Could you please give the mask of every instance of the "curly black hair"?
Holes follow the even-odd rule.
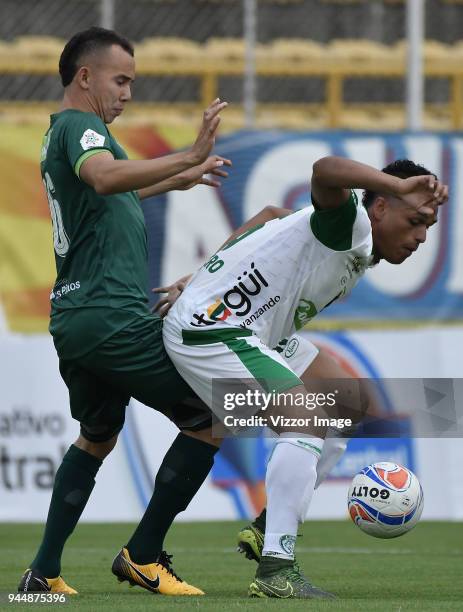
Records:
[[[381,170],[383,172],[401,178],[408,178],[413,176],[428,175],[432,175],[437,179],[436,175],[421,165],[416,164],[412,161],[407,159],[400,159],[389,164]],[[364,190],[362,198],[362,202],[365,208],[368,208],[379,194],[369,190]]]
[[[99,27],[92,27],[86,30],[76,33],[67,43],[64,48],[59,61],[59,71],[61,78],[62,85],[66,88],[72,81],[79,68],[79,62],[83,56],[94,51],[115,45],[120,46],[133,57],[134,53],[133,45],[125,38],[114,31]]]

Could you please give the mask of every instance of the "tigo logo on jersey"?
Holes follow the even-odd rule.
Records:
[[[233,314],[239,317],[245,317],[251,311],[252,303],[251,298],[260,294],[263,287],[268,287],[268,283],[253,262],[250,267],[250,271],[244,271],[241,275],[237,277],[237,283],[229,290],[225,292],[223,298],[217,298],[215,302],[206,308],[208,320],[205,313],[200,314],[194,313],[193,318],[196,322],[191,321],[190,324],[196,327],[213,325],[219,321],[224,321]]]
[[[105,141],[105,137],[91,129],[87,129],[83,134],[80,140],[80,142],[82,149],[87,150],[97,147],[102,147]]]

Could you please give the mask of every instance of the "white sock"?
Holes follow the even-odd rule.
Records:
[[[309,438],[290,434],[296,437],[279,437],[277,441],[267,467],[266,480],[267,505],[266,526],[263,555],[287,559],[294,559],[294,549],[299,523],[304,521],[313,493],[317,475],[316,466],[323,447],[323,440],[319,438]]]
[[[321,455],[316,468],[317,474],[315,489],[324,481],[333,468],[337,463],[342,455],[346,450],[348,439],[333,435],[335,436],[327,436],[325,439]]]

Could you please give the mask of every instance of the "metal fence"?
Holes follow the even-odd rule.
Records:
[[[202,43],[212,37],[240,37],[243,33],[243,5],[246,0],[22,0],[0,0],[0,40],[11,40],[24,34],[53,36],[68,38],[76,31],[98,24],[113,27],[134,41],[153,36],[166,36],[185,37]],[[302,38],[324,43],[335,38],[366,38],[387,44],[392,44],[405,36],[405,0],[256,0],[258,11],[258,42],[266,43],[276,38]],[[463,38],[463,0],[426,0],[426,31],[429,38],[450,44]]]
[[[310,107],[313,112],[325,112],[327,125],[333,125],[332,113],[338,113],[339,99],[348,106],[383,108],[397,109],[405,100],[404,70],[393,64],[394,54],[390,54],[389,68],[373,74],[371,68],[363,71],[360,59],[353,52],[351,62],[342,52],[342,42],[332,62],[343,61],[345,70],[337,81],[318,67],[327,65],[322,45],[332,45],[333,40],[343,41],[348,47],[365,40],[388,45],[391,50],[405,37],[405,1],[398,0],[130,0],[0,0],[0,54],[11,53],[10,69],[5,61],[0,68],[0,102],[17,101],[57,101],[62,93],[53,65],[59,49],[72,34],[93,25],[112,27],[145,49],[152,43],[153,61],[151,71],[146,61],[135,85],[134,97],[137,101],[169,105],[202,104],[205,97],[216,92],[233,103],[247,105],[248,114],[253,115],[253,98],[262,116],[262,108],[282,108],[296,105]],[[448,45],[463,39],[463,2],[456,0],[426,0],[426,37]],[[451,101],[453,110],[447,110],[447,118],[454,115],[461,96],[458,72],[442,73],[434,67],[425,82],[425,101],[437,111]],[[35,37],[57,39],[55,51],[51,51],[50,69],[16,70],[18,53],[33,54]],[[301,68],[298,47],[301,43],[319,48]],[[212,55],[221,66],[212,79],[200,69],[209,55],[208,72],[213,73]],[[164,44],[162,54],[156,58],[155,40]],[[189,60],[190,69],[182,69],[181,53]],[[257,74],[253,82],[253,56],[258,58]],[[244,44],[255,36],[254,55],[251,47]],[[170,62],[177,55],[177,64]],[[196,68],[191,60],[198,59]],[[247,88],[243,79],[248,75]]]

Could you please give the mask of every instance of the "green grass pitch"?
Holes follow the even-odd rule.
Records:
[[[130,588],[127,583],[119,584],[110,571],[112,559],[131,534],[132,526],[127,524],[80,524],[65,548],[62,572],[68,583],[78,590],[80,594],[66,603],[64,610],[103,610],[136,612],[143,610],[202,610],[226,612],[236,610],[333,610],[405,612],[411,610],[463,610],[463,523],[422,523],[411,533],[400,538],[387,541],[375,539],[363,534],[349,522],[307,522],[297,544],[298,556],[301,566],[314,583],[337,594],[335,601],[258,600],[246,598],[247,587],[253,577],[256,565],[235,552],[236,533],[243,522],[179,523],[171,530],[166,545],[168,552],[174,555],[174,569],[183,578],[206,591],[206,598],[174,598],[150,594],[138,587]],[[21,574],[30,560],[38,543],[42,529],[41,525],[0,524],[0,576],[1,610],[30,609],[32,604],[7,604],[5,593],[14,592]]]

